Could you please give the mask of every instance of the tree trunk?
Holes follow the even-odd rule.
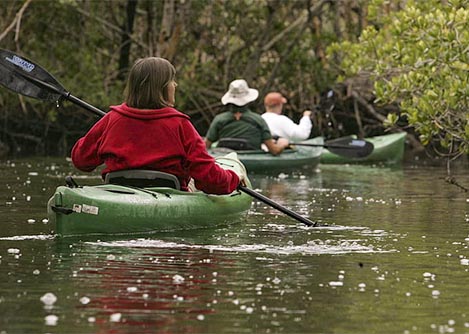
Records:
[[[135,18],[137,3],[138,0],[128,0],[126,10],[126,20],[123,26],[122,39],[120,53],[118,69],[119,72],[118,77],[121,80],[125,80],[129,66],[130,53],[131,43],[131,36],[133,32],[134,18]]]

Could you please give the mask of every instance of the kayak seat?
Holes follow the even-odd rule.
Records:
[[[245,139],[243,138],[233,138],[225,137],[227,138],[222,138],[218,141],[217,146],[218,147],[227,148],[235,150],[255,150],[260,149],[255,147]]]
[[[104,182],[107,184],[114,184],[126,186],[141,187],[139,188],[148,187],[166,187],[175,189],[180,190],[180,182],[176,176],[168,173],[158,171],[148,170],[142,170],[137,169],[133,170],[124,170],[112,172],[106,174]]]

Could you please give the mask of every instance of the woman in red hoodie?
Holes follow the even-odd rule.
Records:
[[[77,141],[72,150],[72,161],[79,170],[90,172],[103,163],[107,166],[102,172],[103,178],[108,172],[133,169],[149,169],[173,174],[179,179],[182,189],[187,191],[190,179],[194,179],[196,188],[207,193],[218,194],[228,194],[235,190],[243,177],[232,170],[225,170],[215,163],[215,159],[207,153],[204,141],[190,122],[189,117],[174,108],[176,87],[174,66],[166,59],[155,57],[148,57],[136,61],[131,70],[127,82],[125,103],[110,107],[110,111],[90,129],[88,133]]]

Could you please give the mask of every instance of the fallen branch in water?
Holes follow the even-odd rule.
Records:
[[[457,182],[455,178],[451,176],[449,176],[445,178],[445,181],[449,183],[450,184],[456,185],[459,188],[465,192],[468,192],[469,190],[469,189],[468,189]]]

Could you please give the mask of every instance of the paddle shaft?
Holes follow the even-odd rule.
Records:
[[[299,146],[319,147],[323,147],[328,149],[330,148],[349,149],[361,149],[361,147],[354,146],[340,145],[322,144],[317,144],[299,143],[290,143],[290,145]]]
[[[373,152],[374,148],[373,143],[360,139],[356,139],[348,137],[343,138],[339,138],[332,141],[320,144],[308,143],[309,142],[293,143],[289,143],[293,146],[305,146],[322,147],[328,149],[331,153],[353,159],[358,159],[363,158],[369,156]]]
[[[238,189],[263,202],[278,210],[287,215],[303,223],[308,226],[316,226],[316,223],[315,223],[308,219],[291,210],[290,210],[283,206],[273,201],[267,197],[249,188],[239,185]]]

